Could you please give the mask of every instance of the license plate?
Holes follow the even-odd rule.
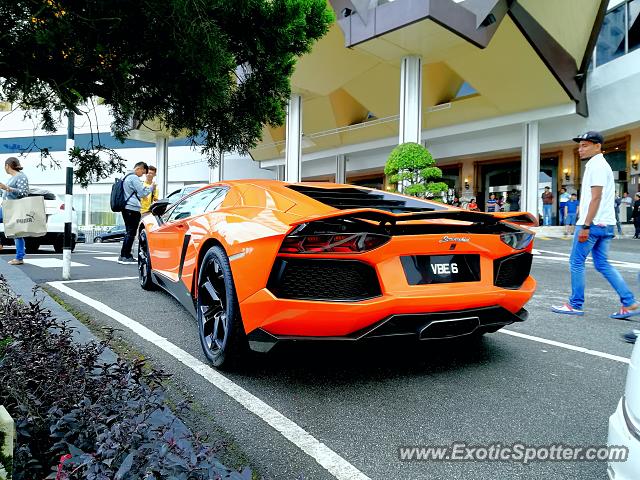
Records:
[[[424,255],[402,256],[401,260],[408,284],[413,285],[451,283],[480,281],[480,262],[479,255],[475,254],[457,254],[455,255]]]

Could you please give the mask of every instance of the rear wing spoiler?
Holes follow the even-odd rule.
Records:
[[[515,224],[526,227],[538,226],[538,221],[532,214],[525,212],[506,212],[486,213],[455,209],[446,209],[395,214],[387,211],[375,209],[351,209],[332,212],[328,214],[308,216],[291,223],[292,226],[323,220],[335,218],[350,218],[368,220],[383,223],[395,224],[399,222],[425,220],[450,220],[489,225],[494,225],[502,222]]]

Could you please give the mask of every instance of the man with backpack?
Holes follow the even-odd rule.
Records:
[[[136,264],[138,261],[133,258],[131,250],[137,233],[137,228],[141,219],[141,199],[153,194],[155,187],[155,183],[149,187],[144,187],[140,177],[148,173],[148,165],[144,162],[139,162],[135,164],[133,171],[127,173],[122,181],[121,186],[125,201],[121,210],[126,230],[118,263],[123,264]],[[122,204],[122,199],[118,201]],[[112,210],[114,209],[114,205],[112,205]]]

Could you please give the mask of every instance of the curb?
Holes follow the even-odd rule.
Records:
[[[17,295],[27,302],[31,302],[35,300],[39,300],[44,308],[51,311],[52,316],[68,324],[73,330],[72,338],[78,343],[85,344],[92,342],[100,343],[100,340],[83,324],[54,300],[43,290],[39,289],[34,297],[33,289],[37,286],[19,267],[10,265],[5,262],[0,260],[0,275],[4,277],[10,289]],[[110,348],[105,348],[99,359],[106,363],[113,363],[117,362],[118,357]]]

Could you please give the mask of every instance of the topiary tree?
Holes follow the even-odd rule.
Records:
[[[399,145],[393,149],[386,163],[384,171],[390,182],[398,184],[401,188],[402,193],[422,198],[433,198],[438,199],[442,193],[449,188],[445,182],[434,182],[442,177],[442,171],[436,166],[432,155],[425,147],[416,143],[410,142]]]

